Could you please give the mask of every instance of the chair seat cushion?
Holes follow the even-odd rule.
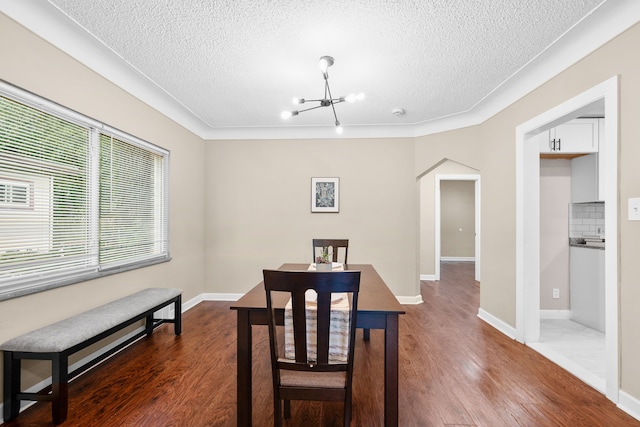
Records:
[[[346,372],[312,372],[285,370],[280,370],[280,378],[281,386],[329,388],[344,388],[346,385]]]

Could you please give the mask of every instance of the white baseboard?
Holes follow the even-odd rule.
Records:
[[[481,308],[478,311],[478,317],[490,325],[510,338],[514,340],[516,336],[516,332],[515,328],[509,325],[500,319],[492,315]]]
[[[417,295],[415,296],[398,296],[396,297],[400,304],[409,305],[419,304],[423,303],[423,300],[421,295]]]
[[[240,299],[244,294],[230,293],[206,293],[199,296],[205,301],[236,301]]]
[[[435,274],[421,274],[420,276],[420,280],[433,281],[437,280],[436,279]]]
[[[441,256],[439,261],[450,262],[473,262],[475,261],[475,257],[447,257]]]
[[[619,400],[617,406],[623,411],[638,420],[640,420],[640,400],[634,397],[622,390],[619,390]]]
[[[566,320],[571,318],[571,311],[569,310],[540,310],[540,319],[557,319]]]

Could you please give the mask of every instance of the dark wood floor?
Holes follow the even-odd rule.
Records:
[[[400,426],[640,426],[639,422],[618,409],[602,395],[533,351],[501,334],[477,318],[479,303],[479,284],[473,280],[473,263],[450,262],[442,265],[440,282],[422,282],[423,305],[406,306],[407,314],[400,318]],[[235,314],[226,302],[203,302],[183,315],[183,336],[175,338],[170,325],[161,326],[150,338],[141,341],[70,384],[70,402],[68,419],[62,426],[234,426],[236,417]],[[358,339],[353,391],[353,426],[383,426],[383,335],[374,330],[368,343]],[[254,328],[254,374],[253,421],[256,426],[272,426],[272,397],[266,328]],[[341,408],[338,404],[302,403],[294,402],[289,426],[331,426],[340,424]],[[51,425],[50,404],[37,403],[5,427]]]

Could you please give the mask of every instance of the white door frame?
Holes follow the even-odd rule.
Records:
[[[594,102],[604,100],[605,110],[605,148],[604,165],[606,171],[605,186],[605,212],[606,246],[605,256],[606,362],[606,397],[614,402],[618,403],[619,385],[619,349],[618,336],[619,332],[618,311],[618,226],[617,222],[619,198],[618,193],[618,96],[619,78],[615,76],[554,108],[520,125],[516,129],[516,339],[525,344],[538,342],[540,333],[540,304],[539,260],[540,242],[539,193],[539,159],[538,140],[540,133],[587,111]]]
[[[441,216],[440,212],[441,206],[441,194],[440,185],[441,181],[451,180],[470,181],[474,181],[475,205],[474,209],[475,225],[475,280],[480,282],[480,265],[481,261],[480,250],[481,233],[480,220],[481,213],[480,204],[480,174],[435,174],[435,181],[435,263],[435,280],[440,280],[441,237]]]

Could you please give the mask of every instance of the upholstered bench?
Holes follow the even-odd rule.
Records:
[[[150,335],[154,329],[164,323],[173,323],[175,335],[181,335],[181,290],[172,288],[149,288],[71,317],[14,338],[0,345],[0,350],[4,351],[4,362],[3,413],[5,422],[15,418],[19,412],[21,400],[43,401],[52,401],[52,415],[54,424],[58,424],[66,420],[68,403],[68,381],[145,335]],[[68,356],[97,342],[126,327],[142,320],[145,319],[145,328],[72,372],[68,372]],[[52,386],[37,393],[21,392],[21,359],[50,360],[52,365]],[[172,304],[174,305],[174,319],[154,319],[154,312]]]

